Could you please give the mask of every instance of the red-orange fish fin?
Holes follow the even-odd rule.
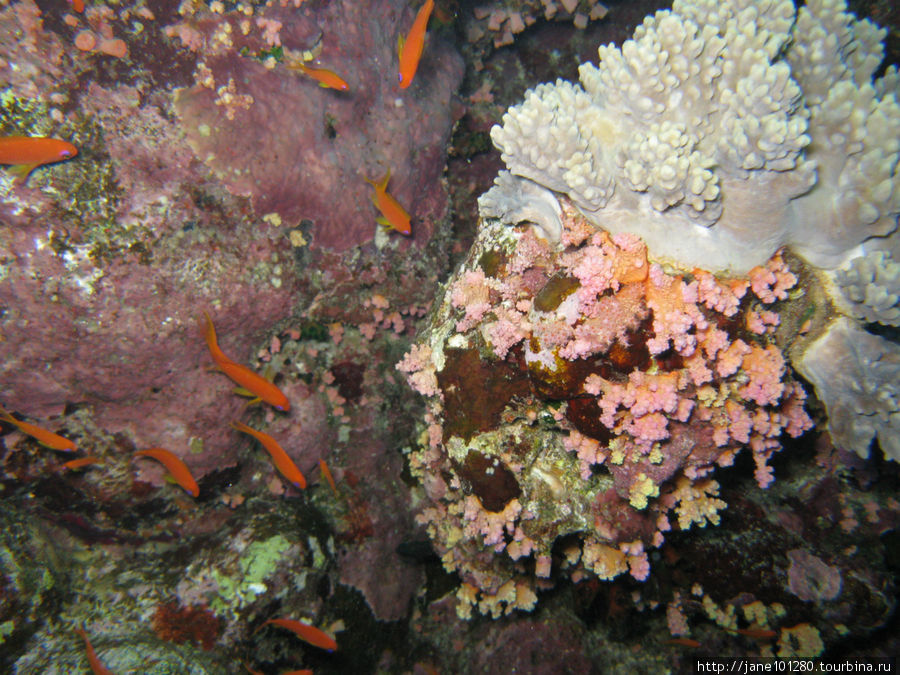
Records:
[[[336,497],[341,496],[338,490],[333,476],[327,464],[324,459],[320,458],[319,461],[320,473],[327,481]]]
[[[214,325],[208,312],[205,309],[203,313],[204,317],[201,321],[201,326],[204,330],[204,334],[207,338],[211,337],[214,342],[216,341],[216,335]]]
[[[12,416],[13,415],[0,405],[0,419],[9,423],[15,424],[18,420]]]

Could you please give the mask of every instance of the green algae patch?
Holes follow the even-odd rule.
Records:
[[[212,576],[218,587],[218,596],[212,600],[211,607],[216,613],[234,605],[242,605],[269,591],[265,580],[279,569],[286,554],[295,545],[280,534],[263,541],[255,542],[248,545],[238,563],[239,573],[232,577],[216,569],[212,570]]]

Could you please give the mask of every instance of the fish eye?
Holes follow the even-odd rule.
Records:
[[[70,151],[66,149],[67,150],[62,150],[60,153],[60,157],[63,159],[67,159],[71,157],[72,155]]]

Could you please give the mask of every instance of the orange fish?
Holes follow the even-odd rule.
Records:
[[[335,496],[339,496],[333,476],[329,468],[324,459],[319,459],[319,465],[321,474],[325,477],[331,488]]]
[[[389,169],[384,178],[379,183],[365,177],[366,182],[372,185],[374,189],[371,200],[382,215],[376,219],[381,225],[395,230],[405,235],[411,235],[410,216],[402,206],[386,190],[390,176]]]
[[[275,385],[246,367],[231,360],[222,352],[218,345],[214,326],[208,314],[205,311],[206,325],[205,338],[211,355],[217,366],[223,372],[242,388],[248,390],[259,399],[271,405],[278,410],[287,412],[290,408],[290,402],[280,389]]]
[[[152,449],[142,450],[135,453],[133,457],[146,456],[152,458],[164,465],[179,485],[195,498],[199,493],[199,488],[196,482],[185,463],[181,459],[171,452],[162,448],[150,448]]]
[[[76,445],[73,441],[35,425],[20,421],[15,418],[8,412],[0,406],[0,419],[16,426],[19,430],[35,439],[43,445],[55,450],[70,452],[76,451]]]
[[[264,675],[261,671],[257,671],[250,668],[250,667],[245,661],[243,664],[246,670],[252,675]]]
[[[88,455],[86,456],[68,461],[62,464],[62,468],[69,470],[77,470],[93,464],[102,463],[103,460],[100,457],[92,455]]]
[[[330,88],[342,91],[348,90],[348,83],[332,71],[324,68],[313,68],[301,63],[293,63],[288,68],[299,70],[317,81],[320,87],[326,88]]]
[[[289,630],[293,632],[301,639],[312,645],[326,650],[330,652],[337,650],[337,645],[335,640],[327,634],[315,627],[297,620],[282,618],[266,620],[260,628],[269,624],[273,624]]]
[[[81,628],[76,628],[75,632],[82,637],[84,643],[89,664],[94,675],[113,675],[112,671],[105,667],[98,658],[94,649],[85,631]]]
[[[70,0],[70,4],[71,4],[74,11],[78,13],[83,13],[85,8],[83,0]]]
[[[420,9],[405,40],[401,35],[398,39],[399,71],[399,86],[404,89],[410,86],[414,77],[422,54],[428,21],[434,6],[433,0],[427,0]]]
[[[38,137],[11,136],[0,138],[0,164],[9,165],[14,165],[12,171],[26,180],[32,171],[39,166],[70,159],[78,154],[77,148],[69,142],[54,138]]]
[[[269,453],[276,468],[287,480],[300,489],[305,489],[307,484],[305,477],[293,461],[273,437],[263,432],[254,429],[238,421],[232,421],[231,426],[237,430],[248,434],[257,439]]]
[[[666,644],[675,645],[693,648],[697,648],[701,646],[701,644],[699,641],[689,638],[681,637],[673,638],[666,641]]]
[[[779,634],[775,631],[770,629],[754,628],[747,628],[743,629],[734,629],[729,631],[757,640],[764,640],[773,639]]]

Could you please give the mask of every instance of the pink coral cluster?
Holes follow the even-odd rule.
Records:
[[[494,48],[512,44],[515,36],[542,18],[546,20],[571,21],[577,29],[585,29],[590,21],[596,21],[605,17],[608,11],[604,5],[596,0],[586,0],[580,3],[576,0],[529,0],[528,2],[518,3],[513,10],[503,7],[501,3],[477,5],[472,11],[476,22],[469,27],[467,38],[472,42],[479,41],[487,35],[491,37]]]
[[[797,280],[779,255],[744,278],[722,279],[702,270],[678,273],[648,260],[646,246],[635,236],[592,232],[567,208],[560,250],[554,250],[527,227],[465,264],[448,289],[450,300],[432,322],[429,341],[414,346],[399,365],[415,388],[430,398],[429,429],[442,422],[440,435],[429,431],[429,447],[411,457],[412,472],[428,484],[427,476],[442,476],[440,491],[429,490],[430,501],[420,517],[442,553],[446,568],[459,572],[468,586],[458,597],[464,606],[515,608],[511,593],[499,594],[510,583],[542,588],[553,570],[564,570],[575,579],[589,573],[606,580],[627,572],[640,581],[649,575],[648,548],[659,546],[675,521],[681,529],[718,523],[724,504],[712,474],[747,446],[753,454],[756,481],[764,488],[773,480],[769,460],[781,447],[782,434],[796,438],[812,425],[802,406],[806,394],[790,377],[776,340],[780,305]],[[581,544],[561,556],[556,541],[577,533]]]

